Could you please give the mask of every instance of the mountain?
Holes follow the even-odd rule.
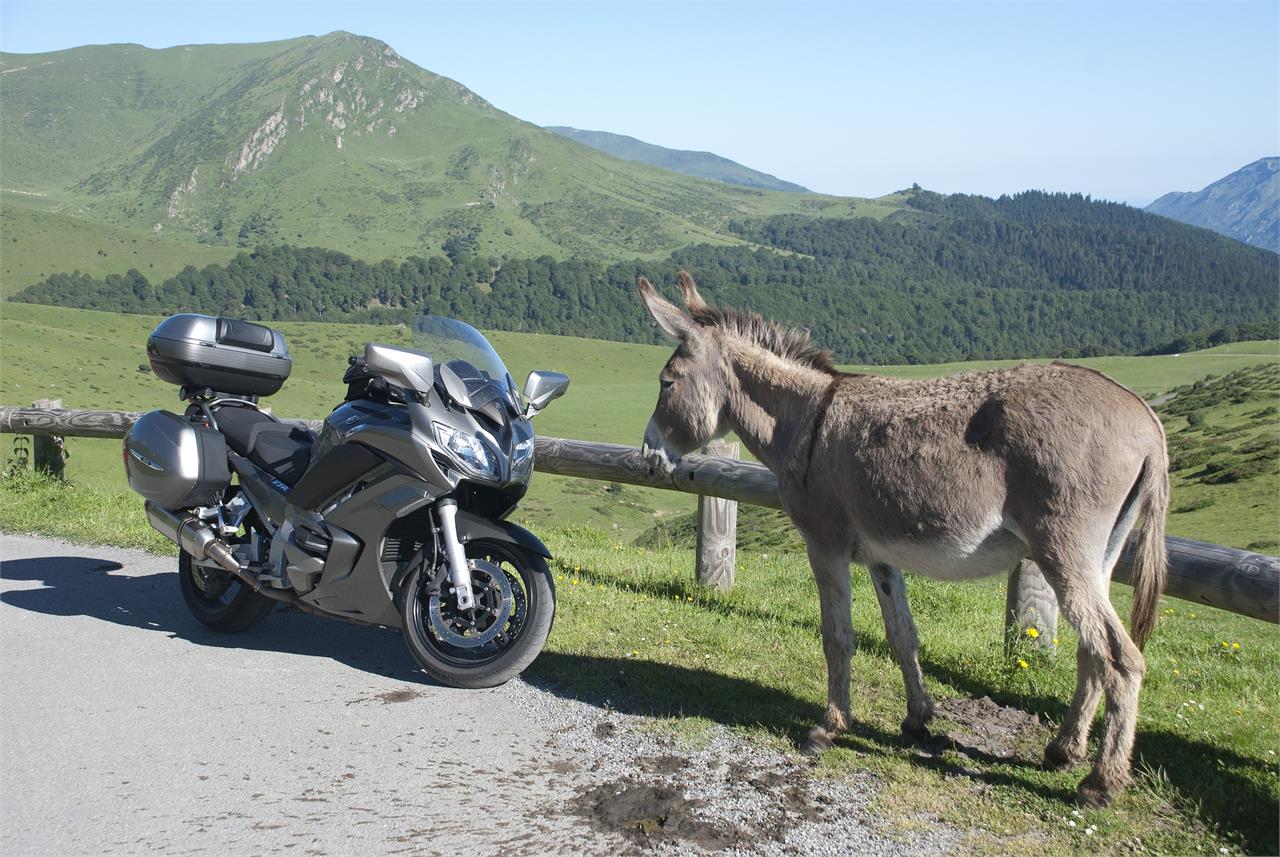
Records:
[[[1280,157],[1264,157],[1195,192],[1171,192],[1154,201],[1144,210],[1186,223],[1207,228],[1249,244],[1280,252]]]
[[[32,302],[146,313],[201,310],[255,318],[398,321],[425,308],[474,320],[486,327],[648,341],[658,336],[635,300],[634,280],[641,271],[670,284],[679,265],[694,272],[710,297],[810,329],[845,360],[899,362],[1145,350],[1191,333],[1276,319],[1277,254],[1138,210],[1074,196],[1031,193],[1008,197],[941,196],[916,188],[871,200],[747,188],[618,159],[506,114],[463,85],[409,63],[383,42],[340,32],[265,44],[189,46],[154,51],[137,45],[91,46],[38,55],[0,54],[4,120],[0,122],[0,293]]]
[[[725,228],[729,219],[801,210],[806,205],[849,207],[858,201],[753,189],[689,177],[608,156],[502,112],[465,86],[410,63],[381,41],[338,31],[324,36],[248,45],[194,45],[155,50],[136,45],[89,46],[42,54],[0,54],[4,86],[4,122],[0,124],[5,208],[57,213],[167,239],[231,247],[286,242],[317,244],[370,259],[465,252],[498,255],[585,255],[609,259],[663,256],[690,243],[739,243]]]
[[[585,130],[564,126],[547,126],[548,130],[623,160],[645,163],[683,174],[754,188],[779,191],[807,193],[807,188],[749,168],[736,162],[710,152],[672,149],[645,142],[632,137],[608,132]]]

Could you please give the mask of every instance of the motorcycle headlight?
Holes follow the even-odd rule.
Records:
[[[531,475],[534,457],[535,441],[533,436],[516,445],[512,458],[512,479],[528,481]]]
[[[500,463],[498,457],[481,438],[438,422],[434,422],[433,426],[438,442],[465,471],[489,480],[498,480],[500,473]]]

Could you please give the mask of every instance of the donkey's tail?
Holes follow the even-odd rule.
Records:
[[[1165,522],[1169,501],[1168,459],[1162,431],[1158,450],[1148,457],[1144,465],[1139,492],[1143,525],[1136,542],[1131,582],[1134,590],[1134,596],[1130,618],[1131,638],[1141,651],[1154,627],[1159,600],[1165,588],[1168,564],[1165,537]]]

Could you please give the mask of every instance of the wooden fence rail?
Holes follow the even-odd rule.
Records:
[[[624,483],[716,497],[772,508],[781,508],[773,474],[760,464],[697,454],[686,455],[670,475],[651,470],[638,448],[602,443],[538,436],[534,466],[538,471],[573,477]],[[1280,623],[1280,558],[1177,537],[1168,537],[1169,571],[1167,595],[1274,623]],[[23,408],[0,406],[0,433],[102,438],[121,438],[139,414],[114,411]],[[1114,573],[1115,581],[1130,583],[1134,539],[1132,534]],[[301,421],[314,428],[319,426],[319,421]]]

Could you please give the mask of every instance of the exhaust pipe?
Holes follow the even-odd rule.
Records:
[[[210,527],[196,517],[186,513],[179,514],[146,501],[145,510],[150,524],[159,532],[189,554],[196,562],[211,559],[226,570],[246,580],[250,579],[247,571],[234,556],[229,548]]]
[[[158,506],[150,501],[145,501],[145,511],[151,526],[198,561],[210,559],[237,577],[259,595],[281,602],[302,611],[344,620],[358,624],[367,624],[351,617],[328,613],[300,600],[290,590],[279,590],[266,586],[245,566],[236,559],[231,550],[208,525],[198,518],[185,512],[175,512]]]

